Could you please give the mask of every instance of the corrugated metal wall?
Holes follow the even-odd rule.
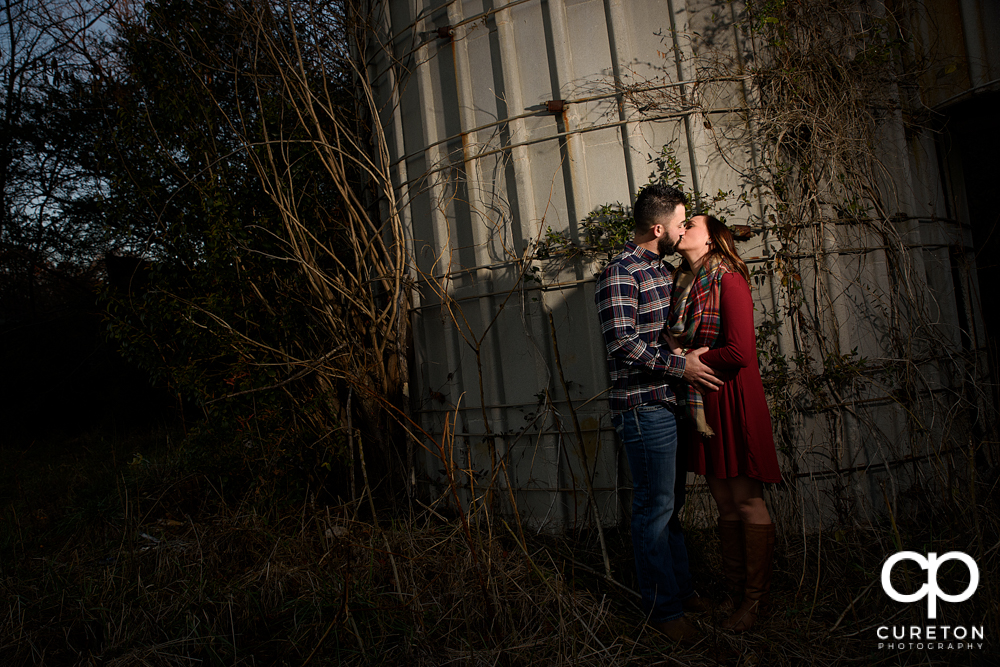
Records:
[[[525,260],[550,228],[578,240],[580,220],[604,203],[627,203],[653,170],[649,159],[668,143],[682,161],[687,184],[700,192],[741,191],[735,162],[755,160],[753,151],[733,156],[719,149],[729,131],[749,131],[739,111],[748,105],[740,78],[698,87],[699,106],[685,104],[700,74],[691,64],[710,52],[737,51],[736,3],[711,0],[454,0],[389,0],[373,8],[371,73],[379,101],[414,265],[412,398],[414,413],[436,443],[418,457],[417,481],[433,503],[454,477],[467,504],[490,488],[507,504],[513,499],[526,523],[549,530],[580,524],[589,499],[585,469],[592,471],[593,498],[605,523],[618,522],[627,512],[627,467],[610,424],[603,394],[609,384],[593,301],[595,266],[577,260],[556,265]],[[885,492],[876,468],[892,469],[932,451],[900,451],[893,443],[911,443],[905,403],[871,390],[849,398],[865,418],[845,418],[833,443],[827,414],[797,414],[793,446],[784,461],[791,485],[773,498],[783,517],[828,515],[831,496],[848,486],[876,512]],[[975,322],[975,280],[967,272],[954,281],[955,247],[967,261],[972,241],[948,212],[931,135],[905,136],[902,123],[885,140],[886,163],[903,192],[903,232],[916,274],[911,278],[935,300],[936,323],[960,345],[955,285],[968,289],[969,316]],[[801,276],[803,285],[824,285],[830,308],[814,316],[838,338],[839,348],[876,358],[883,353],[878,330],[889,316],[880,300],[891,291],[881,240],[847,227],[831,229],[819,274]],[[624,102],[619,91],[630,86],[668,92],[675,103],[662,110],[642,110]],[[754,289],[761,321],[780,313],[779,276],[771,271]],[[740,245],[751,268],[772,259],[778,244],[765,232]],[[956,83],[956,91],[985,83],[996,70],[976,67],[967,59],[968,81]],[[995,20],[997,12],[981,3],[935,1],[967,19],[970,6]],[[797,349],[792,328],[781,326],[777,343],[787,355]],[[930,391],[953,389],[950,378],[939,378]],[[920,475],[914,469],[905,476],[908,485]]]

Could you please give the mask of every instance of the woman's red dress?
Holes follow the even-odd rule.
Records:
[[[752,300],[748,284],[741,275],[731,272],[721,277],[720,312],[721,330],[715,346],[700,356],[701,361],[713,369],[724,384],[719,390],[704,394],[705,418],[716,435],[709,438],[702,438],[688,421],[686,428],[689,451],[689,469],[696,473],[724,479],[742,475],[764,482],[781,482],[781,476],[776,454],[771,423],[757,360]]]

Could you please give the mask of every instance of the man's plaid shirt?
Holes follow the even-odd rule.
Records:
[[[595,298],[603,337],[605,342],[611,382],[609,401],[612,414],[619,414],[643,404],[656,402],[676,403],[675,395],[667,380],[682,377],[686,358],[672,354],[660,335],[668,319],[671,302],[672,279],[670,266],[663,264],[658,254],[629,242],[604,270],[598,279]]]

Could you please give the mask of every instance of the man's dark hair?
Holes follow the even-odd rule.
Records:
[[[685,195],[680,191],[672,187],[660,184],[649,184],[641,190],[636,200],[633,210],[635,225],[635,233],[640,236],[650,230],[661,215],[670,215],[678,205],[685,205],[687,201]]]

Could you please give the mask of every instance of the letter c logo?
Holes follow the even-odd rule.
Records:
[[[886,594],[895,601],[907,603],[914,602],[924,597],[928,597],[928,619],[936,619],[937,615],[936,603],[938,598],[951,603],[965,601],[973,595],[979,584],[979,569],[973,558],[962,552],[949,552],[938,558],[936,552],[929,552],[927,559],[915,552],[904,551],[891,556],[882,567],[881,582]],[[928,582],[922,585],[916,592],[909,594],[902,594],[895,590],[891,581],[891,570],[901,560],[912,560],[928,573]],[[961,593],[954,595],[947,594],[937,586],[937,571],[941,564],[949,560],[958,560],[965,564],[970,574],[969,586]]]

